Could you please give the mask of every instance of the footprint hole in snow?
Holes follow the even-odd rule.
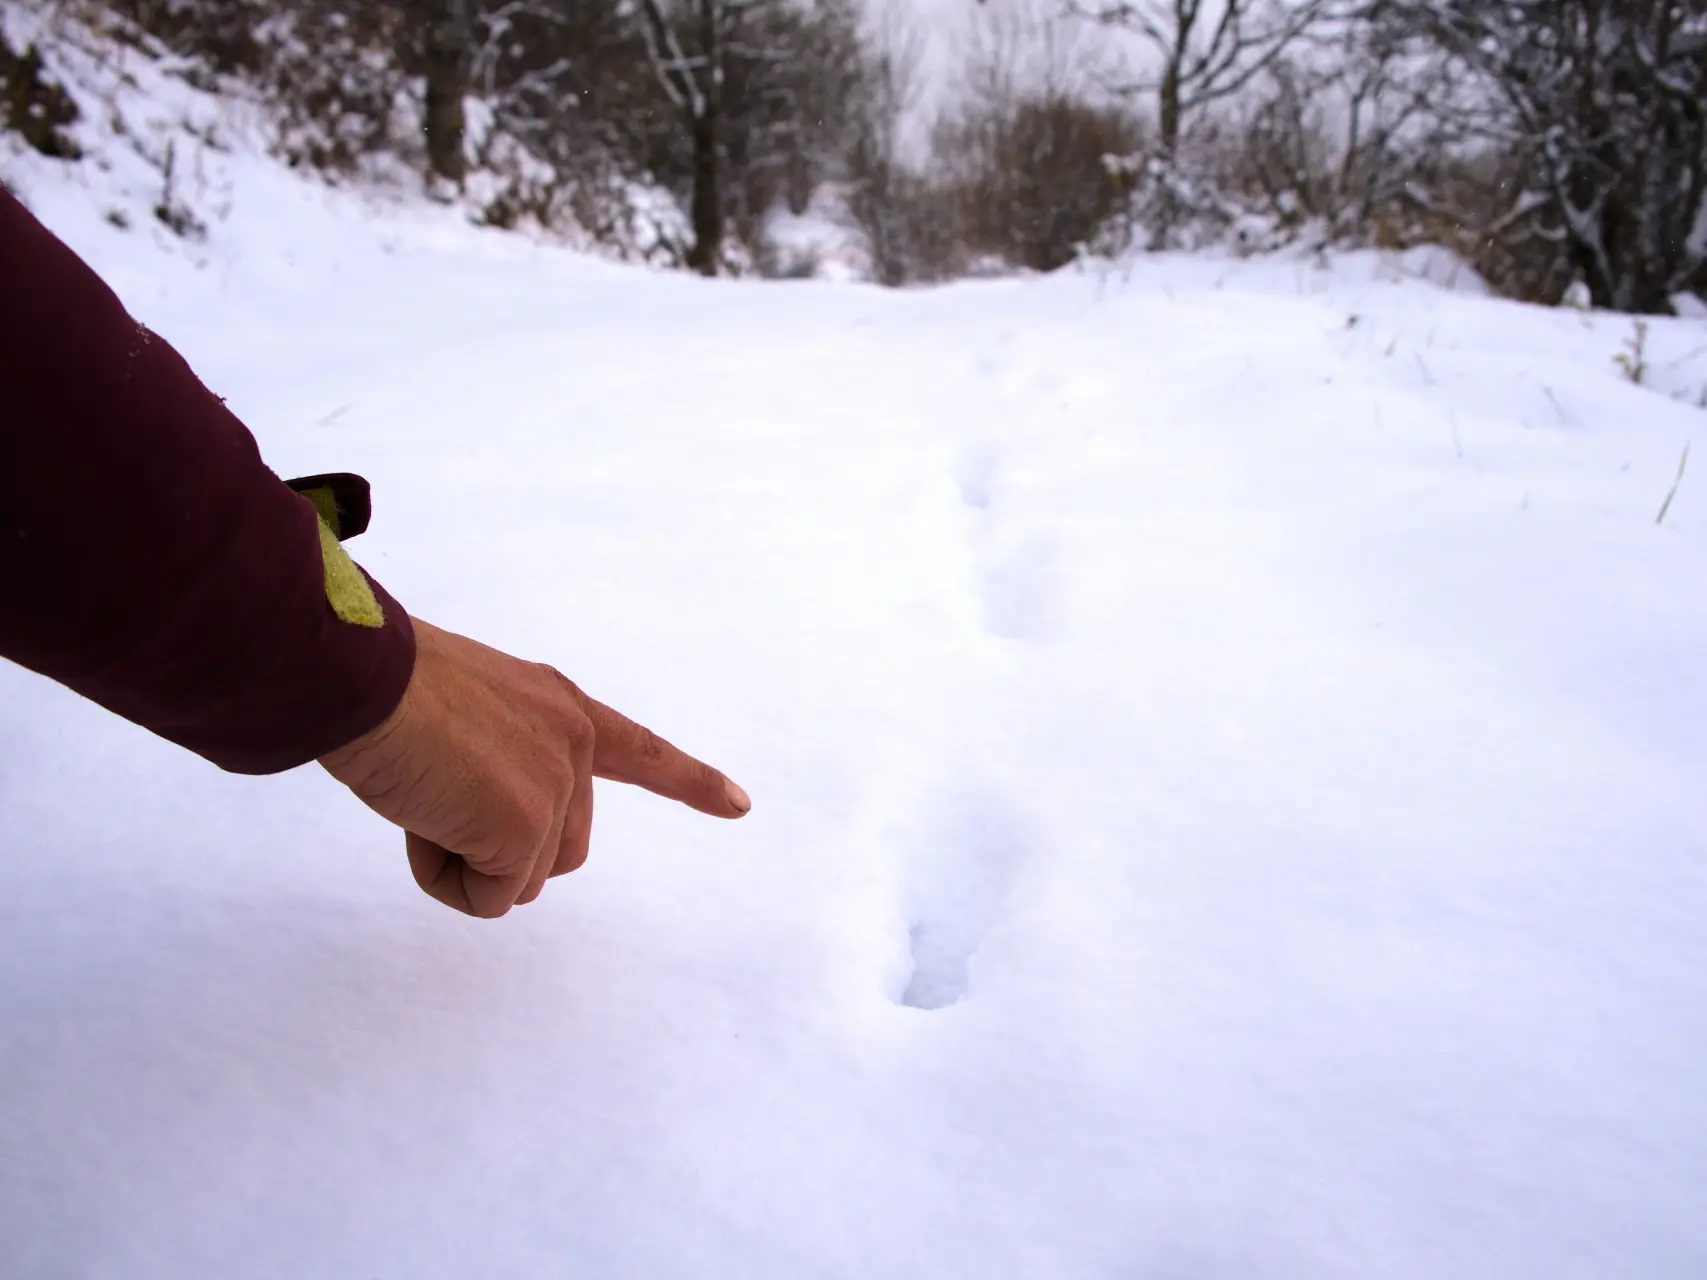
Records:
[[[992,443],[981,439],[969,445],[960,458],[955,475],[961,498],[966,505],[981,511],[988,511],[992,504],[998,465],[997,451]]]
[[[999,796],[977,793],[937,814],[935,829],[910,869],[912,908],[908,934],[911,970],[899,1001],[903,1006],[925,1010],[939,1010],[961,1002],[970,996],[970,963],[991,928],[1032,847],[1020,819]]]
[[[913,925],[909,932],[913,971],[899,1001],[903,1006],[928,1011],[941,1010],[966,999],[969,993],[969,951],[948,936],[948,931],[929,922]]]
[[[1057,634],[1060,624],[1062,596],[1057,549],[1052,538],[1034,535],[996,560],[984,573],[983,589],[987,630],[993,635],[1009,639],[1051,639]]]

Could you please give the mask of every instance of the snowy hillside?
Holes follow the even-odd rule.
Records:
[[[396,836],[315,768],[268,780],[229,777],[15,668],[0,668],[0,791],[7,886],[0,908],[0,1272],[11,1277],[1134,1277],[1171,1278],[1698,1277],[1707,1271],[1707,665],[1707,474],[1688,469],[1658,524],[1688,443],[1702,466],[1707,323],[1654,321],[1635,360],[1628,319],[1493,303],[1431,261],[1144,259],[1123,270],[892,293],[852,285],[719,283],[629,270],[465,225],[455,211],[389,208],[306,184],[235,146],[220,172],[231,214],[200,247],[113,220],[87,172],[40,161],[11,171],[28,198],[251,425],[281,473],[355,468],[375,482],[375,526],[352,549],[416,614],[543,661],[742,780],[757,808],[728,826],[607,785],[588,867],[499,924],[457,918],[414,889]]]
[[[56,226],[106,224],[168,255],[184,257],[199,267],[228,271],[238,258],[260,254],[293,261],[303,245],[289,234],[257,241],[267,227],[290,226],[285,212],[303,204],[351,218],[457,228],[487,221],[490,207],[516,183],[534,179],[540,163],[511,138],[494,133],[488,110],[471,98],[469,148],[478,155],[460,194],[444,189],[428,200],[419,172],[383,151],[367,154],[353,174],[307,179],[278,161],[279,152],[303,148],[252,86],[175,55],[110,13],[71,11],[39,0],[0,4],[0,47],[38,52],[42,65],[38,90],[61,92],[76,116],[58,131],[77,154],[73,161],[43,156],[16,133],[0,129],[0,180],[38,211],[57,210]],[[639,262],[672,261],[688,233],[685,214],[665,192],[632,184],[609,202],[613,224],[597,237],[561,216],[546,239],[613,258]],[[411,102],[398,104],[400,118],[419,111]],[[409,118],[397,124],[402,133],[419,132]],[[539,227],[523,219],[521,230],[539,233]]]

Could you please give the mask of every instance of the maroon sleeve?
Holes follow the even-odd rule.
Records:
[[[264,466],[252,435],[165,341],[138,324],[92,270],[0,188],[0,655],[33,669],[233,772],[269,773],[300,765],[359,736],[385,719],[400,701],[414,665],[414,636],[406,612],[374,583],[383,626],[344,622],[329,605],[316,508]]]

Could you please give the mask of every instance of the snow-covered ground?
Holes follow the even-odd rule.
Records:
[[[233,779],[22,671],[0,667],[0,1273],[12,1277],[1108,1277],[1185,1278],[1701,1277],[1707,1258],[1707,472],[1688,472],[1658,526],[1686,442],[1702,446],[1707,321],[1657,321],[1646,334],[1647,387],[1620,373],[1629,320],[1493,303],[1431,262],[1151,260],[1124,269],[906,293],[813,283],[727,284],[627,270],[463,225],[452,211],[379,210],[240,157],[226,159],[225,220],[193,251],[163,253],[151,227],[116,228],[86,180],[16,160],[12,180],[250,423],[279,472],[358,469],[375,481],[375,527],[351,548],[416,614],[543,661],[742,780],[757,808],[728,825],[606,786],[589,867],[498,924],[460,919],[413,888],[397,837],[314,767],[275,779]]]

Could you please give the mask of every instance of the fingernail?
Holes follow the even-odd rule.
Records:
[[[751,800],[745,791],[732,780],[726,779],[725,784],[726,796],[732,806],[744,815],[752,806]]]

